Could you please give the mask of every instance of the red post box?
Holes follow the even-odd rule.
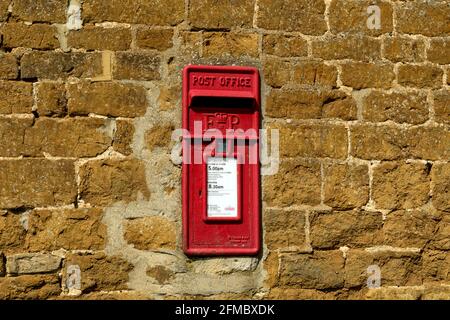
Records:
[[[188,65],[183,72],[183,163],[182,168],[183,244],[185,253],[191,255],[253,255],[258,253],[260,246],[260,200],[259,149],[260,97],[259,74],[257,69],[250,67],[202,66]]]

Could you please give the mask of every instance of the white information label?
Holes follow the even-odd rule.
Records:
[[[207,161],[207,217],[228,217],[230,218],[238,216],[237,207],[238,207],[237,198],[237,158],[227,158],[209,157]]]

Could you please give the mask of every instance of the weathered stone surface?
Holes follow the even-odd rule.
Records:
[[[383,125],[379,126],[363,125],[351,126],[352,155],[365,159],[393,160],[401,158],[414,157],[425,159],[444,159],[448,156],[448,152],[445,146],[448,145],[449,138],[449,131],[444,128],[436,127],[418,127],[405,130],[398,127]]]
[[[345,266],[345,286],[350,288],[355,287],[366,286],[368,278],[370,275],[367,270],[369,266],[379,266],[381,273],[381,286],[410,286],[422,284],[422,278],[420,274],[421,268],[420,262],[421,258],[419,253],[409,252],[377,251],[373,252],[361,250],[350,250],[347,254]]]
[[[432,182],[432,202],[435,207],[440,210],[446,211],[450,211],[450,163],[444,163],[442,164],[434,164],[431,172]]]
[[[0,81],[0,114],[23,113],[31,113],[33,102],[32,90],[33,90],[31,83],[10,81]]]
[[[271,125],[269,129],[279,129],[280,155],[283,157],[317,157],[346,158],[347,154],[347,131],[345,127],[340,125],[332,125],[305,124],[297,125],[290,124],[286,125]]]
[[[112,300],[116,301],[119,300],[148,300],[154,298],[153,295],[133,290],[121,290],[119,291],[113,291],[107,292],[103,291],[95,292],[90,292],[84,293],[78,296],[65,295],[61,295],[50,300]]]
[[[0,31],[3,35],[3,46],[7,48],[23,47],[37,49],[57,49],[60,45],[57,36],[57,31],[55,27],[47,24],[36,24],[28,25],[21,23],[16,23],[10,22],[1,27]]]
[[[0,147],[0,155],[12,157],[24,155],[33,156],[38,156],[47,153],[53,156],[79,157],[88,156],[95,156],[105,151],[110,145],[112,140],[107,131],[108,121],[103,119],[85,118],[57,120],[59,119],[39,118],[34,123],[32,118],[24,118],[22,119],[0,119],[0,127],[2,147]]]
[[[144,115],[148,104],[146,96],[146,89],[140,86],[131,84],[124,84],[113,82],[98,82],[94,83],[82,82],[68,85],[68,110],[70,114],[77,115],[86,115],[90,113],[94,113],[107,116],[118,117],[135,117]]]
[[[414,127],[408,130],[408,135],[411,157],[416,158],[430,160],[448,160],[450,157],[450,131],[448,127],[439,126],[427,127]]]
[[[0,52],[0,79],[17,79],[19,73],[17,60],[15,56],[9,53],[6,53]]]
[[[133,122],[129,120],[125,120],[121,119],[116,121],[116,128],[114,133],[113,146],[114,150],[121,153],[125,155],[130,155],[132,152],[132,146],[131,146],[134,134],[135,129],[134,128]]]
[[[393,37],[386,37],[384,40],[384,57],[388,59],[393,62],[421,62],[425,60],[425,45],[422,39],[416,39],[404,36],[397,36]]]
[[[439,67],[431,65],[415,65],[401,64],[398,69],[398,83],[404,86],[410,87],[425,88],[440,88],[443,84],[443,71]]]
[[[146,145],[148,150],[152,151],[158,148],[169,147],[172,135],[172,133],[175,128],[172,124],[157,124],[149,129],[145,134],[145,139]]]
[[[265,237],[265,242],[270,250],[273,250],[292,247],[301,248],[305,246],[306,237],[305,232],[305,212],[298,210],[289,210],[271,209],[269,210],[265,210],[264,215]]]
[[[123,80],[145,80],[147,81],[160,79],[160,57],[152,53],[116,52],[115,55],[115,64],[113,70],[113,78]]]
[[[448,64],[450,64],[450,40],[446,39],[432,39],[430,42],[430,46],[427,51],[427,56],[428,60],[434,63],[443,64],[443,65]],[[450,18],[450,13],[449,16]]]
[[[171,250],[175,249],[176,243],[176,227],[174,223],[163,217],[157,216],[153,216],[149,217],[127,220],[125,223],[125,231],[124,236],[126,241],[130,244],[134,245],[135,248],[141,250],[152,250],[167,249]]]
[[[438,222],[434,216],[424,210],[405,211],[401,210],[392,212],[387,215],[383,228],[385,240],[384,243],[395,247],[408,247],[423,248],[433,237]]]
[[[12,0],[5,0],[1,2],[0,3],[0,22],[5,21],[7,19],[8,15],[8,8]]]
[[[170,29],[153,29],[145,27],[141,27],[136,30],[136,46],[143,49],[153,49],[163,51],[172,47],[173,45],[173,40],[172,40],[174,32]]]
[[[60,267],[62,258],[51,254],[33,253],[26,253],[24,254],[19,254],[7,256],[7,263],[6,265],[8,274],[27,274],[44,273],[53,272],[57,271]]]
[[[219,32],[205,32],[203,36],[202,50],[205,57],[210,57],[225,56],[227,55],[235,57],[244,56],[256,57],[258,54],[258,34],[246,34]]]
[[[50,116],[61,117],[67,115],[67,101],[65,87],[64,83],[60,82],[39,82],[36,87],[35,93],[36,99],[36,105],[37,111],[40,116]]]
[[[207,258],[195,258],[195,260],[191,261],[191,266],[193,271],[198,274],[207,274],[224,275],[231,274],[235,272],[253,271],[257,268],[258,264],[258,259],[254,257],[235,257],[231,258],[223,257],[209,257]]]
[[[405,287],[381,287],[379,288],[375,288],[369,289],[366,295],[365,299],[370,300],[417,300],[421,298],[422,290],[417,288]]]
[[[266,83],[272,87],[279,88],[289,83],[291,76],[291,63],[284,61],[280,59],[269,58],[264,61],[263,70],[265,78]]]
[[[275,288],[271,289],[269,294],[264,298],[271,300],[335,300],[336,298],[335,292],[324,292],[319,290],[309,289],[300,289],[285,287],[280,288]]]
[[[433,286],[431,285],[426,287],[426,288],[420,298],[422,300],[449,300],[450,295],[450,291],[448,285],[442,284],[444,285],[439,285]]]
[[[110,120],[91,118],[63,119],[63,120],[43,118],[36,120],[32,128],[26,130],[23,139],[24,143],[23,147],[33,152],[33,154],[40,154],[45,152],[53,156],[82,157],[95,156],[102,153],[111,145],[112,139],[109,132]]]
[[[178,295],[174,297],[173,296],[169,297],[166,298],[169,300],[185,300],[239,300],[249,300],[254,299],[254,294],[250,291],[246,290],[246,291],[238,293],[226,293],[214,294],[205,296],[193,295]]]
[[[5,258],[4,254],[1,251],[0,253],[0,277],[3,277],[5,274],[6,273]]]
[[[450,253],[447,251],[436,251],[433,250],[429,251],[425,251],[423,255],[423,263],[422,270],[424,278],[428,282],[433,281],[444,281],[448,283],[450,280]]]
[[[174,110],[180,105],[181,95],[182,90],[180,85],[173,85],[175,86],[167,87],[161,87],[160,89],[160,93],[158,99],[159,108],[162,110]]]
[[[408,1],[403,3],[398,9],[396,15],[397,22],[396,27],[398,32],[410,34],[421,34],[427,36],[441,36],[450,35],[450,26],[448,22],[450,18],[450,9],[446,1],[427,2],[423,1]]]
[[[444,214],[439,222],[434,234],[430,243],[430,248],[438,250],[446,250],[446,251],[450,250],[450,218],[448,214]]]
[[[429,170],[426,164],[418,163],[390,162],[383,162],[373,168],[373,173],[372,196],[378,208],[391,209],[404,209],[415,208],[425,204],[429,200],[430,186],[430,181]]]
[[[119,201],[129,202],[135,200],[139,197],[149,198],[149,193],[146,182],[145,173],[145,169],[143,163],[135,159],[126,158],[128,159],[106,159],[89,161],[80,168],[80,195],[81,199],[92,205],[107,205]]]
[[[325,11],[325,3],[321,1],[301,0],[262,0],[257,2],[259,7],[257,19],[257,26],[266,29],[272,29],[288,31],[298,31],[305,34],[316,35],[322,35],[327,29],[324,13]]]
[[[0,299],[4,300],[17,299],[43,300],[57,296],[61,293],[60,281],[57,275],[23,275],[16,277],[5,277],[0,279]]]
[[[1,250],[5,252],[12,251],[22,248],[25,238],[26,231],[22,225],[20,221],[20,215],[11,213],[7,213],[0,216],[0,246]]]
[[[321,62],[313,61],[308,61],[306,62],[302,62],[294,66],[293,77],[293,82],[296,84],[312,86],[317,86],[336,87],[337,75],[337,70],[335,66],[328,65]]]
[[[441,90],[443,91],[438,91],[434,93],[434,103],[435,121],[441,123],[450,124],[450,91],[448,90]]]
[[[379,35],[385,33],[392,32],[393,28],[393,11],[391,3],[381,1],[359,0],[333,0],[330,5],[329,12],[329,20],[331,33],[362,33],[370,35]],[[368,7],[372,5],[377,5],[380,10],[380,28],[375,28],[369,29],[368,24],[368,20],[373,14],[368,14]]]
[[[130,28],[106,28],[91,26],[86,26],[79,30],[73,30],[68,33],[67,38],[67,43],[69,47],[76,48],[80,48],[88,50],[112,50],[110,51],[126,50],[130,48],[131,42],[131,32]]]
[[[354,63],[346,63],[341,65],[342,70],[341,75],[341,80],[343,85],[351,87],[355,89],[371,88],[390,88],[395,77],[392,64],[376,64],[358,62]]]
[[[169,282],[174,276],[174,272],[171,270],[162,266],[158,266],[154,267],[148,268],[146,272],[147,276],[151,277],[151,278],[155,279],[158,284],[165,284]]]
[[[281,57],[297,57],[306,56],[308,52],[308,48],[306,40],[298,36],[283,35],[275,34],[267,34],[263,36],[262,49],[263,53],[267,54],[274,55]]]
[[[274,287],[279,286],[279,263],[280,259],[279,257],[280,255],[278,251],[271,250],[263,261],[263,266],[265,271],[266,269],[267,274],[266,278],[264,280],[264,284],[269,287]]]
[[[336,289],[344,287],[344,259],[340,250],[334,251],[317,251],[312,254],[287,254],[281,256],[280,267],[280,285],[288,285],[306,289]]]
[[[320,170],[320,163],[316,161],[296,160],[283,160],[280,164],[279,172],[276,174],[265,178],[263,184],[263,198],[266,202],[268,206],[278,206],[285,207],[295,205],[307,204],[314,205],[320,203],[320,187],[321,183]]]
[[[354,36],[355,35],[342,37],[331,37],[323,39],[313,40],[312,43],[312,53],[314,57],[316,57],[328,60],[332,60],[351,59],[365,62],[374,60],[380,58],[381,52],[381,45],[380,40],[360,35]]]
[[[30,213],[28,220],[28,229],[25,246],[29,251],[48,251],[57,250],[62,248],[68,250],[98,250],[103,249],[106,239],[106,227],[102,224],[101,219],[103,213],[101,209],[93,208],[79,208],[77,209],[45,210],[35,210]]]
[[[93,291],[101,291],[122,290],[127,289],[128,274],[133,269],[133,265],[128,262],[119,256],[108,256],[103,253],[100,252],[92,254],[69,254],[65,259],[63,271],[63,281],[67,282],[67,268],[72,265],[76,265],[80,268],[81,274],[81,291],[85,293]]]
[[[368,95],[364,97],[363,104],[363,113],[364,120],[372,122],[382,122],[390,120],[399,123],[421,124],[428,120],[428,116],[429,112],[428,108],[427,97],[425,93],[418,93],[412,92],[408,93],[398,92],[394,92],[388,93],[376,90],[377,91],[371,91]]]
[[[13,157],[23,155],[31,155],[34,153],[33,150],[29,150],[29,146],[25,145],[24,138],[27,130],[31,129],[33,125],[33,117],[27,118],[6,118],[0,119],[0,139],[1,143],[0,148],[0,156]]]
[[[15,208],[25,206],[51,206],[71,204],[75,201],[77,190],[76,186],[74,164],[73,160],[59,160],[55,161],[43,159],[20,159],[16,160],[0,160],[0,179],[2,183],[0,186],[0,207],[5,208]]]
[[[324,165],[324,203],[330,207],[344,209],[357,207],[361,207],[367,203],[369,196],[369,184],[368,167],[364,165],[336,164],[331,164],[327,165]]]
[[[41,22],[66,23],[66,18],[67,0],[14,0],[14,3],[12,15],[20,20],[36,22]]]
[[[247,0],[235,2],[231,2],[226,0],[192,0],[189,4],[189,20],[193,28],[204,29],[221,29],[235,27],[252,27],[255,0]]]
[[[351,154],[356,157],[366,159],[393,160],[408,156],[408,142],[406,137],[407,133],[403,130],[397,127],[385,126],[359,125],[350,126],[351,144]]]
[[[100,53],[83,53],[79,52],[67,53],[48,51],[34,51],[25,53],[21,60],[21,79],[27,79],[34,78],[55,80],[60,79],[66,79],[67,77],[90,78],[97,76],[102,75],[103,71],[102,62]]]
[[[187,56],[191,58],[200,58],[203,44],[203,38],[202,33],[198,32],[186,31],[182,31],[179,33],[180,45],[180,54]]]
[[[183,0],[125,0],[112,0],[108,1],[98,0],[85,0],[82,9],[84,22],[98,22],[111,21],[136,24],[140,24],[168,26],[180,23],[183,19],[185,8]]]
[[[317,212],[309,215],[310,227],[310,234],[311,244],[313,248],[325,249],[338,248],[343,246],[356,247],[363,247],[376,245],[382,242],[382,214],[379,212],[356,211],[345,211]]]

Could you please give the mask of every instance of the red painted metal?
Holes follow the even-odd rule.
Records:
[[[183,69],[183,128],[189,135],[183,134],[182,192],[183,248],[187,255],[254,255],[259,252],[261,239],[260,224],[260,177],[259,154],[260,99],[259,71],[252,67],[222,66],[205,66],[189,65]],[[200,163],[186,163],[186,157],[189,152],[192,161],[195,150],[205,151],[209,143],[212,150],[211,156],[222,156],[233,157],[240,160],[237,165],[238,192],[237,205],[237,217],[207,217],[207,177],[206,162],[203,158]],[[205,142],[203,135],[207,129],[217,129],[228,139],[235,141],[244,139],[242,150],[235,146],[231,149],[226,143],[226,150],[216,150],[217,144],[213,138],[211,142]],[[241,129],[245,132],[249,129],[254,129],[253,134],[228,133],[227,129]],[[194,131],[194,121],[201,122],[201,137]],[[250,153],[256,156],[256,163],[249,161]]]

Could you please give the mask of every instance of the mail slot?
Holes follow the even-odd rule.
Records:
[[[183,238],[184,252],[189,255],[256,255],[260,248],[260,202],[259,145],[260,95],[259,74],[257,69],[250,67],[204,66],[188,65],[183,71],[183,147],[182,182]]]

